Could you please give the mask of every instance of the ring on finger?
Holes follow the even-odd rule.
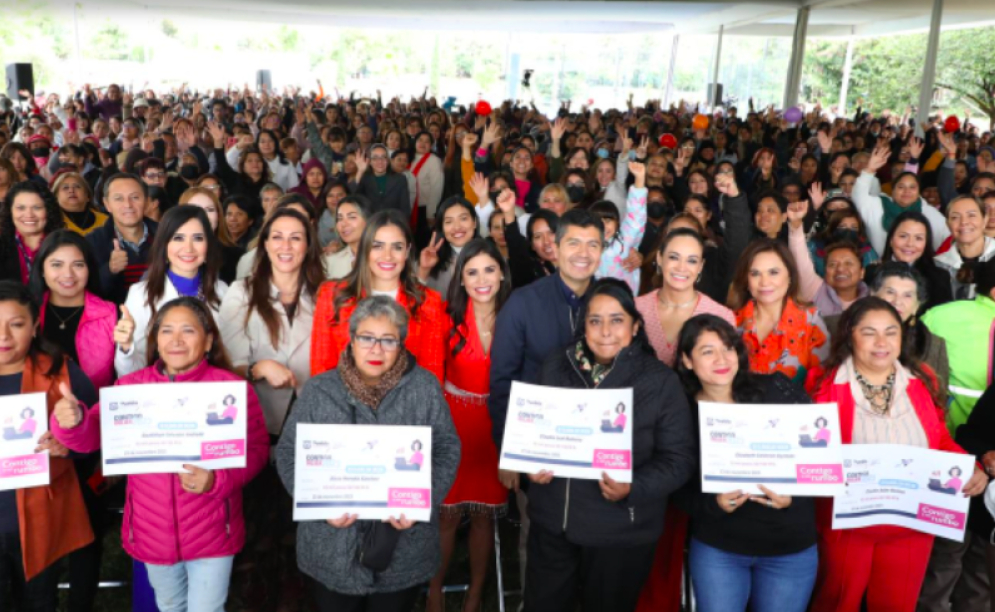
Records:
[[[735,500],[729,500],[728,504],[730,508],[732,508],[736,507],[737,503]]]
[[[767,506],[770,508],[774,508],[774,504],[773,500],[769,499],[767,501]]]

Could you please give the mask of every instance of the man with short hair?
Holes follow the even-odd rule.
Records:
[[[118,304],[124,303],[131,285],[140,280],[148,268],[150,251],[157,226],[155,222],[144,217],[144,212],[148,196],[148,186],[136,175],[125,173],[118,173],[109,178],[104,185],[103,203],[111,217],[103,227],[92,232],[86,237],[92,248],[99,272],[101,296]]]

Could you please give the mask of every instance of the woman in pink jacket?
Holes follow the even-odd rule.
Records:
[[[245,538],[241,490],[263,467],[268,455],[268,439],[262,412],[253,388],[247,384],[247,467],[212,471],[185,464],[186,473],[129,476],[122,536],[124,548],[134,558],[145,563],[160,612],[224,612],[233,558],[242,549]],[[245,381],[231,372],[217,326],[203,301],[183,296],[164,305],[153,320],[148,341],[150,363],[155,364],[118,379],[117,385],[188,382]],[[55,437],[72,450],[89,453],[100,447],[100,406],[88,410],[64,403],[52,414],[51,425]]]

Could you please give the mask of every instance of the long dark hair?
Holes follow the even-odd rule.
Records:
[[[271,182],[273,178],[273,174],[267,161],[257,146],[253,144],[245,147],[239,154],[237,168],[238,172],[247,182],[260,188],[267,183]],[[244,170],[245,164],[248,156],[253,154],[258,155],[263,166],[262,175],[258,181],[254,181]]]
[[[495,297],[495,313],[499,312],[509,296],[512,289],[510,269],[508,264],[496,246],[492,241],[478,237],[469,242],[462,250],[457,260],[447,296],[447,311],[453,323],[449,338],[459,338],[452,350],[452,356],[457,355],[465,346],[467,339],[461,329],[466,320],[470,299],[465,287],[462,282],[462,275],[465,267],[470,260],[479,255],[487,255],[496,261],[501,271],[502,279]]]
[[[38,323],[40,313],[38,303],[33,299],[27,287],[17,281],[7,280],[0,282],[0,302],[14,301],[27,309],[30,313],[32,327]],[[33,365],[37,365],[37,357],[41,355],[48,356],[51,360],[51,366],[46,372],[46,376],[54,376],[59,373],[65,361],[62,351],[56,346],[48,342],[41,333],[36,333],[32,339],[26,358],[32,360]]]
[[[217,292],[218,275],[221,263],[221,247],[205,212],[197,206],[177,206],[166,212],[160,222],[149,255],[149,266],[146,281],[146,300],[154,318],[158,303],[165,293],[169,263],[167,257],[168,244],[179,229],[189,221],[196,220],[201,223],[207,242],[207,251],[205,260],[201,267],[201,290],[206,303],[215,306],[220,305],[220,297]]]
[[[832,347],[828,358],[822,365],[824,372],[817,384],[821,384],[835,375],[835,371],[853,354],[853,332],[869,312],[888,312],[903,330],[904,325],[898,312],[891,304],[880,298],[873,296],[868,296],[858,300],[843,312],[837,327],[837,333],[832,336]],[[908,369],[914,376],[922,380],[935,403],[942,405],[942,397],[935,374],[927,373],[921,361],[915,354],[915,349],[903,334],[901,350],[898,358],[901,365]]]
[[[38,174],[38,170],[37,165],[29,149],[25,144],[20,142],[10,141],[5,144],[0,151],[0,157],[9,161],[15,152],[19,153],[26,161],[25,173],[28,178]]]
[[[702,389],[701,383],[694,371],[686,367],[683,362],[684,357],[690,357],[701,335],[707,332],[714,332],[726,347],[736,350],[738,369],[732,383],[732,393],[734,401],[744,403],[756,403],[762,400],[763,390],[756,375],[749,371],[749,355],[741,336],[734,327],[725,320],[713,314],[701,314],[690,318],[683,325],[677,342],[676,363],[675,369],[679,376],[687,396],[693,399]]]
[[[480,237],[479,221],[474,206],[462,196],[456,195],[447,199],[440,204],[435,215],[434,231],[437,237],[444,237],[444,215],[450,208],[461,207],[468,212],[474,225],[472,240]],[[448,241],[444,240],[442,247],[438,251],[438,263],[429,273],[430,278],[438,278],[439,274],[450,265],[456,256],[456,252]]]
[[[409,300],[411,317],[414,318],[426,295],[426,288],[418,281],[414,271],[416,262],[413,250],[413,236],[409,222],[398,210],[385,210],[377,213],[369,218],[358,246],[355,264],[351,272],[343,279],[343,283],[334,300],[334,314],[331,323],[338,324],[341,309],[350,303],[356,303],[373,292],[369,269],[369,256],[377,231],[383,227],[392,226],[396,227],[401,231],[408,246],[408,254],[399,278],[401,289]]]
[[[799,296],[800,286],[799,274],[795,260],[787,245],[779,240],[768,238],[760,238],[751,242],[741,255],[735,270],[732,282],[729,289],[727,306],[734,311],[741,309],[753,298],[749,292],[749,276],[751,267],[755,258],[762,253],[771,252],[777,255],[785,265],[789,278],[789,286],[784,300],[791,299],[798,304],[803,304]]]
[[[274,307],[274,301],[271,295],[272,267],[269,255],[265,247],[275,221],[282,218],[291,218],[301,223],[304,228],[307,244],[305,256],[298,274],[298,296],[303,294],[314,299],[324,278],[324,271],[321,260],[322,252],[319,246],[314,226],[298,211],[291,208],[276,209],[262,227],[259,234],[259,241],[255,256],[254,273],[246,282],[248,308],[245,319],[246,327],[254,309],[264,321],[270,336],[272,346],[276,349],[280,341],[281,323]]]
[[[259,146],[260,138],[264,135],[268,135],[274,142],[274,147],[275,153],[281,164],[288,164],[285,156],[280,146],[280,139],[274,131],[269,129],[260,129],[255,141],[255,145],[261,154],[261,149]],[[267,160],[263,156],[263,161],[268,164]]]
[[[150,328],[147,344],[147,363],[154,364],[160,359],[157,342],[157,336],[163,320],[168,312],[175,308],[183,307],[192,311],[200,323],[205,332],[213,338],[212,347],[205,357],[209,364],[229,372],[233,371],[227,352],[224,347],[220,331],[208,306],[202,301],[194,297],[182,296],[167,303],[154,314]]]
[[[896,217],[889,230],[886,238],[884,250],[881,256],[883,262],[893,261],[894,252],[890,244],[900,225],[907,221],[913,221],[925,226],[925,246],[922,255],[912,265],[928,279],[931,270],[935,269],[933,239],[932,227],[928,219],[920,212],[912,210],[906,210]]]
[[[646,334],[646,327],[644,319],[636,307],[634,297],[631,289],[626,282],[615,278],[606,277],[594,281],[584,299],[579,312],[578,323],[574,332],[574,342],[584,341],[586,334],[586,319],[590,303],[595,297],[603,295],[616,300],[622,308],[633,320],[634,324],[638,324],[639,328],[631,343],[647,354],[655,355]]]
[[[88,272],[87,292],[96,295],[100,293],[99,270],[92,249],[86,239],[71,230],[59,229],[47,236],[40,245],[32,267],[28,283],[30,294],[39,298],[45,294],[49,289],[44,277],[44,265],[47,259],[59,249],[65,246],[76,247],[82,255]]]
[[[64,227],[64,221],[61,210],[56,199],[50,190],[36,182],[30,180],[16,183],[9,189],[0,207],[0,241],[12,247],[15,242],[15,227],[13,221],[12,209],[16,196],[26,193],[37,195],[43,202],[46,214],[46,223],[42,233],[46,235]]]

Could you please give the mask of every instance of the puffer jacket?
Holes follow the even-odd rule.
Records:
[[[105,301],[86,291],[84,299],[84,307],[75,337],[75,344],[80,367],[90,379],[96,389],[112,385],[115,378],[114,362],[115,346],[112,333],[117,322],[117,308],[113,303]],[[45,292],[42,301],[40,319],[41,328],[45,326],[45,312],[51,292]]]
[[[581,546],[620,548],[655,542],[662,532],[668,497],[682,487],[694,473],[697,460],[696,444],[689,405],[677,375],[651,353],[634,344],[622,349],[605,378],[595,387],[582,372],[575,355],[577,345],[571,344],[568,348],[554,352],[544,361],[538,384],[545,386],[579,389],[633,389],[632,435],[633,479],[629,496],[617,502],[606,501],[596,480],[557,478],[547,485],[529,484],[529,509],[530,520],[548,531],[564,535],[569,542]]]
[[[178,474],[154,474],[129,476],[122,529],[122,540],[125,551],[137,560],[158,565],[170,565],[183,561],[234,555],[242,549],[245,539],[241,490],[265,465],[269,452],[269,440],[262,411],[253,387],[231,372],[212,366],[205,360],[188,372],[170,378],[160,370],[161,362],[118,379],[115,385],[132,385],[177,382],[204,382],[237,381],[247,384],[247,464],[245,468],[215,470],[213,487],[204,494],[193,494],[183,490]],[[100,448],[100,415],[99,404],[88,410],[82,423],[74,429],[62,429],[54,417],[50,419],[51,430],[57,439],[70,449],[79,452],[93,452]]]
[[[277,469],[286,489],[293,494],[295,479],[295,457],[298,423],[424,426],[431,427],[432,522],[419,522],[402,533],[386,571],[375,573],[358,562],[358,553],[365,534],[372,527],[373,521],[362,520],[345,529],[336,528],[323,521],[305,521],[298,524],[297,553],[299,569],[333,591],[349,595],[396,592],[429,581],[438,570],[441,557],[438,521],[440,507],[454,481],[460,458],[460,442],[439,383],[433,374],[417,364],[409,352],[407,369],[399,381],[386,395],[375,410],[355,398],[342,380],[337,369],[312,377],[307,383],[289,416],[276,450]]]

